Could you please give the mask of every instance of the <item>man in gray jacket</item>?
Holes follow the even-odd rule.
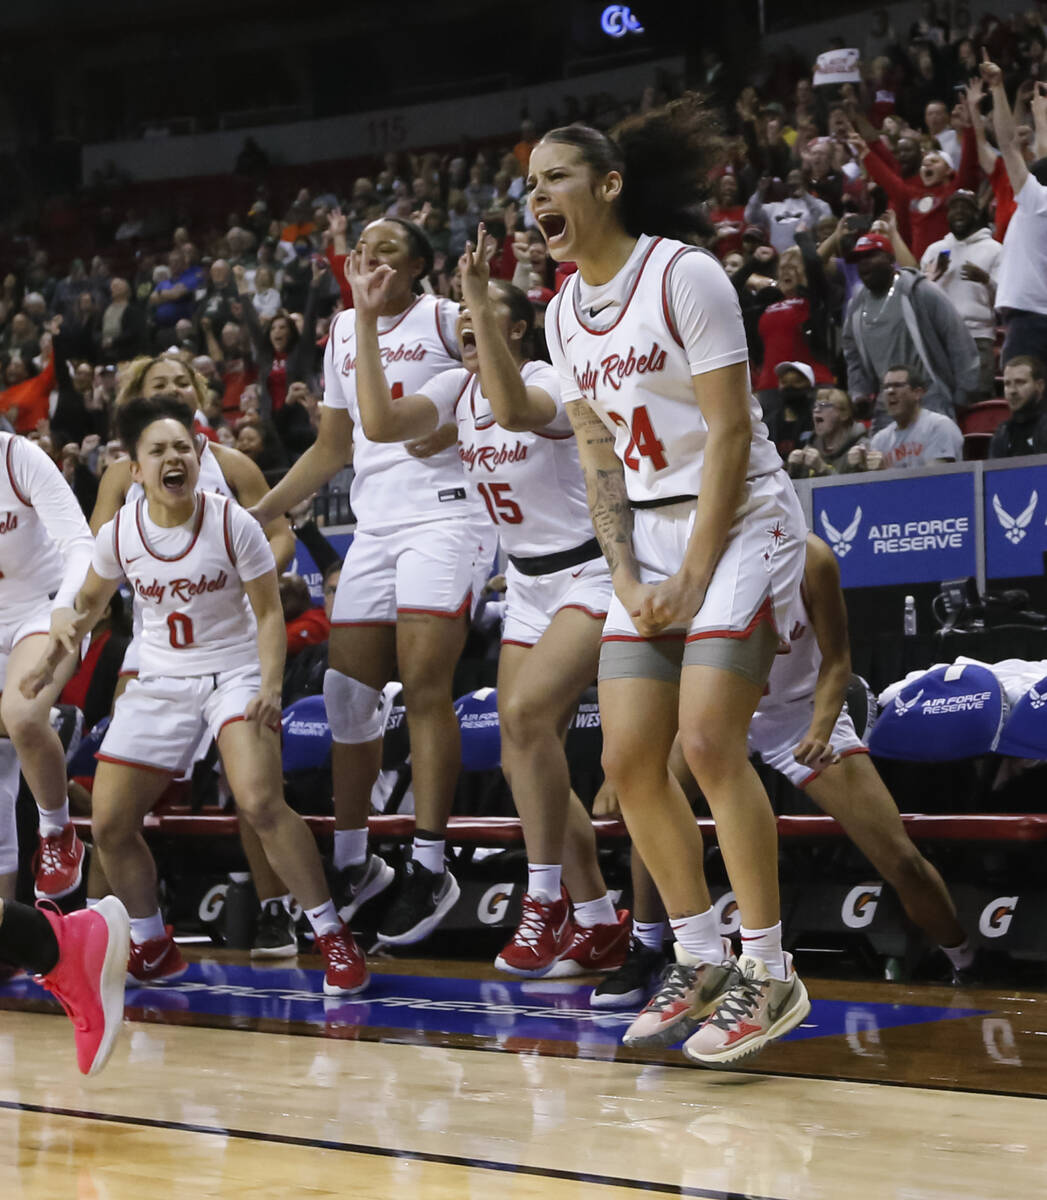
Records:
[[[875,400],[873,428],[883,428],[890,420],[878,384],[892,364],[906,363],[928,381],[922,407],[953,417],[979,398],[979,356],[977,346],[954,305],[945,295],[914,268],[897,269],[890,240],[882,234],[869,233],[858,239],[853,252],[862,283],[851,299],[844,322],[842,342],[846,363],[848,390],[855,402]]]

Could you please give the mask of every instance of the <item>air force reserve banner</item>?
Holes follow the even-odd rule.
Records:
[[[974,476],[970,473],[933,475],[891,480],[869,480],[849,485],[813,489],[813,530],[829,544],[838,560],[843,587],[864,587],[929,582],[972,575],[976,572]]]

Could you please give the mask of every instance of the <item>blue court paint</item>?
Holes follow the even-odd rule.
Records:
[[[590,986],[566,981],[518,980],[483,981],[396,974],[373,974],[370,989],[359,997],[327,997],[322,994],[322,972],[315,970],[204,962],[191,964],[186,975],[174,985],[151,988],[128,988],[125,999],[129,1013],[190,1013],[221,1018],[221,1024],[250,1024],[259,1019],[306,1023],[326,1029],[334,1037],[367,1027],[392,1031],[392,1037],[409,1039],[412,1034],[467,1035],[516,1050],[528,1041],[549,1040],[574,1043],[610,1054],[635,1014],[598,1011],[589,1007]],[[787,1036],[792,1040],[839,1035],[868,1035],[890,1028],[981,1015],[981,1009],[815,999],[807,1022]],[[25,976],[0,988],[0,998],[38,998],[46,993]]]

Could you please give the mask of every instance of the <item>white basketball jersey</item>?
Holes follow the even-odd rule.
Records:
[[[483,501],[486,512],[497,528],[502,548],[509,554],[527,558],[573,549],[594,537],[575,437],[569,428],[555,431],[555,424],[540,432],[509,432],[497,424],[476,375],[461,370],[464,382],[454,409],[459,431],[459,451],[467,481]],[[556,369],[543,362],[527,362],[520,373],[526,386],[540,387],[557,400],[560,391]]]
[[[402,443],[374,443],[364,436],[356,398],[356,347],[355,310],[341,312],[332,324],[324,360],[324,405],[347,410],[353,422],[353,482],[349,499],[360,530],[372,533],[436,519],[479,515],[476,503],[467,493],[456,447],[452,446],[429,458],[419,459],[409,454]],[[459,355],[449,334],[458,309],[451,301],[423,294],[399,317],[379,319],[379,342],[385,375],[394,397],[422,392],[429,378],[459,364]]]
[[[36,451],[43,457],[43,452],[24,439],[8,433],[0,433],[0,453],[3,457],[0,467],[0,622],[11,624],[29,615],[45,612],[49,609],[47,598],[58,590],[63,574],[62,555],[18,480],[22,475],[20,458]]]
[[[671,302],[671,272],[684,256],[706,253],[671,239],[640,237],[634,255],[639,257],[639,270],[616,319],[608,328],[599,329],[587,321],[579,300],[580,274],[572,274],[550,306],[545,327],[553,330],[549,346],[564,359],[578,391],[615,435],[615,452],[624,465],[629,500],[642,502],[699,494],[708,428],[695,397],[689,356],[677,328]],[[748,479],[780,469],[781,460],[762,423],[760,407],[750,390],[748,399],[753,432],[747,475]],[[723,269],[709,256],[720,275]]]
[[[117,560],[133,592],[142,616],[139,657],[141,676],[196,676],[258,663],[256,623],[248,604],[235,559],[229,521],[233,501],[201,490],[191,541],[185,551],[175,556],[161,556],[149,545],[144,522],[145,498],[123,506],[116,516],[113,543]]]
[[[789,653],[777,655],[772,666],[765,693],[758,706],[757,715],[775,712],[795,704],[812,702],[822,659],[822,655],[803,599],[802,588],[789,612],[788,623],[783,632],[788,638],[790,649]]]

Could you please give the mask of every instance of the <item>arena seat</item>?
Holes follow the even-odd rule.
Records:
[[[1007,712],[1007,702],[1000,682],[988,668],[972,663],[959,663],[927,671],[908,683],[885,706],[871,732],[868,743],[871,751],[877,757],[914,762],[944,762],[960,760],[995,751]]]
[[[971,405],[958,416],[958,423],[963,434],[992,434],[1000,424],[1010,416],[1010,407],[1006,400],[994,398]]]

